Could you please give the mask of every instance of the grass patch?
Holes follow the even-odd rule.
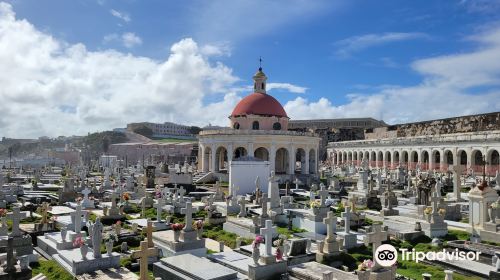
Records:
[[[235,248],[237,235],[223,230],[221,225],[213,226],[215,225],[205,225],[204,228],[203,237],[213,239],[219,242],[222,242],[227,246],[231,248]],[[249,239],[243,238],[241,244],[242,246],[251,244],[253,240]]]
[[[306,230],[294,227],[292,227],[292,230],[289,230],[287,226],[278,226],[277,229],[278,234],[284,235],[288,237],[286,238],[290,238],[292,237],[294,233],[299,233],[306,232]]]
[[[59,265],[57,263],[55,260],[40,260],[39,263],[35,263],[30,265],[32,269],[32,275],[35,276],[40,273],[41,273],[46,276],[49,280],[70,280],[74,279],[72,275]]]
[[[418,263],[411,261],[402,261],[399,258],[398,262],[398,266],[397,273],[410,278],[415,279],[422,279],[422,273],[428,273],[432,275],[431,279],[445,279],[445,274],[442,268],[440,267],[429,265],[422,263]],[[460,280],[478,280],[482,278],[471,276],[465,276],[454,272],[453,279]]]
[[[447,235],[443,237],[442,237],[445,241],[460,240],[470,240],[470,238],[471,234],[467,232],[459,230],[449,230]]]

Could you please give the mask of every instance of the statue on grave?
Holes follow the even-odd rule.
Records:
[[[94,258],[100,258],[101,254],[100,250],[102,241],[102,235],[103,225],[100,221],[100,218],[98,217],[92,228],[92,245]]]

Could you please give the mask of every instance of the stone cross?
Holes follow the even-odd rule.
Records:
[[[268,215],[268,198],[267,196],[263,196],[261,199],[262,211],[261,217],[267,217]]]
[[[329,211],[326,218],[323,219],[323,223],[326,224],[327,228],[327,232],[326,241],[327,243],[331,243],[335,241],[336,239],[336,234],[335,236],[336,228],[337,218],[333,212],[331,211]]]
[[[433,192],[430,200],[431,200],[433,211],[432,209],[432,213],[433,215],[437,214],[438,210],[438,205],[441,199],[436,192]]]
[[[40,223],[43,224],[47,223],[48,221],[47,216],[48,218],[48,210],[50,210],[50,207],[48,203],[46,202],[44,202],[41,207],[41,210],[42,218]]]
[[[141,215],[144,219],[146,216],[145,211],[146,203],[146,199],[143,197],[141,200]]]
[[[150,248],[154,247],[153,238],[152,239],[153,228],[152,221],[148,219],[147,222],[146,234],[147,238],[147,243],[149,248]]]
[[[184,202],[184,196],[186,193],[186,191],[182,185],[181,187],[178,191],[179,195],[179,198],[180,202]]]
[[[240,211],[238,215],[238,217],[245,217],[247,216],[246,209],[246,201],[244,196],[241,196],[238,202],[238,203],[240,206]]]
[[[134,259],[140,258],[140,275],[139,280],[148,280],[148,258],[152,256],[157,256],[158,254],[158,249],[156,248],[148,248],[148,242],[146,241],[141,241],[140,246],[140,251],[133,252],[132,254],[132,258],[136,258]]]
[[[364,238],[365,245],[372,244],[372,249],[373,259],[375,262],[375,267],[378,267],[378,263],[376,262],[375,253],[377,249],[382,243],[382,242],[387,240],[388,236],[386,231],[382,231],[382,225],[380,224],[373,224],[372,227],[372,232],[368,233]]]
[[[464,170],[464,167],[461,165],[454,165],[450,168],[453,172],[453,191],[458,202],[459,201],[461,200],[461,193],[460,189],[461,181],[461,175]]]
[[[6,265],[4,268],[4,272],[6,272],[8,277],[9,273],[14,273],[15,275],[17,261],[14,255],[14,239],[11,237],[9,237],[7,243]]]
[[[185,214],[185,226],[183,230],[184,231],[186,232],[194,230],[192,228],[192,216],[194,208],[192,208],[192,206],[191,201],[187,201],[186,204],[185,208],[181,208],[181,214]]]
[[[10,235],[12,237],[16,237],[21,236],[21,233],[19,227],[20,221],[22,217],[20,210],[20,207],[15,207],[13,208],[13,212],[10,216],[12,221],[12,231]]]
[[[265,223],[265,227],[261,228],[260,231],[260,235],[264,236],[265,242],[265,249],[264,256],[267,257],[272,255],[272,239],[274,234],[278,232],[276,228],[273,224],[271,220],[266,220]]]
[[[159,198],[157,203],[152,206],[155,206],[156,207],[157,217],[157,222],[161,222],[162,207],[164,206],[164,202],[163,199]]]
[[[320,200],[321,204],[320,207],[325,207],[325,201],[328,197],[329,195],[329,191],[325,189],[325,187],[326,186],[322,185],[320,191],[318,191],[319,197],[320,195]]]
[[[84,191],[83,189],[81,193],[84,195],[84,200],[87,201],[89,199],[88,196],[91,192],[90,188],[89,190],[88,187],[85,187]]]
[[[74,215],[74,230],[76,234],[80,233],[81,229],[81,221],[82,211],[82,207],[79,201],[74,212],[71,214]]]
[[[342,218],[344,218],[345,233],[349,233],[350,232],[350,228],[351,210],[350,206],[346,206],[345,208],[345,212],[342,213]]]
[[[117,207],[117,205],[116,201],[119,197],[119,196],[116,192],[112,192],[111,196],[110,197],[112,204],[111,209],[112,207],[112,209]]]

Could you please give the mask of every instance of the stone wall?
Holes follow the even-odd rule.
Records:
[[[474,115],[435,120],[413,123],[402,124],[373,129],[369,129],[365,131],[365,139],[378,139],[383,138],[406,137],[430,135],[450,134],[459,133],[474,132],[496,130],[500,130],[500,112],[493,113]]]

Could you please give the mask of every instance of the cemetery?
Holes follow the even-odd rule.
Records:
[[[367,150],[382,145],[401,145],[400,140],[373,140],[333,142],[328,145],[328,158],[320,163],[318,154],[320,138],[313,133],[287,130],[289,118],[280,103],[266,93],[266,76],[261,67],[253,77],[255,92],[240,101],[230,116],[231,128],[200,132],[197,161],[170,164],[152,157],[134,162],[107,155],[103,158],[57,168],[51,165],[37,168],[17,166],[3,167],[0,172],[0,279],[122,279],[271,280],[276,279],[307,280],[359,279],[364,280],[419,279],[500,279],[500,180],[498,151],[500,147],[498,133],[488,137],[489,150],[462,155],[466,150],[450,152],[448,162],[448,148],[437,151],[417,150]],[[477,256],[473,259],[423,258],[417,262],[398,255],[406,251],[427,254],[450,253]],[[440,142],[434,138],[416,141],[410,137],[404,145]],[[28,172],[35,177],[23,177]],[[51,183],[42,183],[49,177]]]

